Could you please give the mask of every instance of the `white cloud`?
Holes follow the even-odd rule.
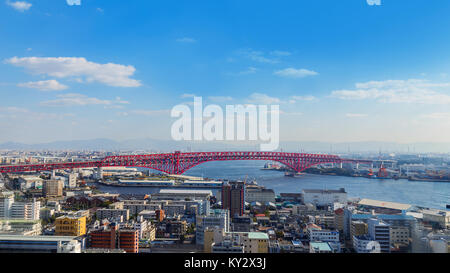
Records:
[[[130,112],[137,115],[150,116],[166,114],[169,116],[170,114],[170,110],[134,110]]]
[[[33,112],[27,109],[18,107],[0,107],[0,118],[4,118],[13,119],[18,118],[36,120],[40,120],[57,119],[61,120],[67,117],[74,117],[75,115],[71,113],[51,113]]]
[[[287,69],[279,70],[274,72],[275,75],[283,77],[296,78],[303,78],[309,76],[313,76],[318,75],[318,73],[314,71],[305,69],[285,68]]]
[[[271,97],[265,94],[259,93],[254,93],[250,95],[248,100],[250,103],[257,104],[277,104],[281,103],[281,100],[279,98]]]
[[[11,114],[12,113],[28,113],[29,111],[28,109],[17,107],[0,107],[0,112],[5,113]]]
[[[300,116],[304,114],[300,112],[288,112],[280,111],[280,114],[291,116]]]
[[[291,97],[291,101],[295,101],[293,102],[300,101],[312,101],[316,99],[317,98],[311,95],[306,95],[304,96],[293,96]]]
[[[85,95],[74,93],[68,93],[70,94],[57,95],[57,99],[41,102],[41,106],[76,106],[99,105],[108,105],[106,106],[125,104],[129,104],[129,102],[121,100],[118,96],[115,100],[103,100],[93,97],[89,97]]]
[[[346,117],[351,118],[360,118],[369,116],[367,114],[353,113],[348,113],[347,112]]]
[[[252,74],[256,73],[258,69],[254,67],[248,67],[247,69],[238,73],[240,75],[245,75]]]
[[[239,50],[239,54],[244,56],[247,58],[248,58],[253,61],[263,63],[274,64],[279,62],[279,60],[273,58],[269,58],[265,56],[264,52],[260,51],[257,51],[250,49]]]
[[[347,100],[362,100],[367,99],[374,100],[385,103],[407,103],[430,104],[450,104],[450,95],[448,95],[450,83],[434,83],[426,80],[414,79],[410,79],[408,80],[398,80],[376,81],[371,81],[363,83],[356,83],[356,89],[348,90],[340,90],[332,91],[331,97]]]
[[[445,112],[441,113],[437,112],[437,113],[426,114],[422,115],[422,117],[431,119],[440,120],[450,120],[450,113]]]
[[[176,39],[177,42],[184,43],[194,43],[198,42],[193,38],[189,37],[184,37]]]
[[[195,94],[185,93],[180,96],[182,98],[191,98],[195,97]]]
[[[85,77],[87,82],[98,82],[109,86],[120,87],[137,87],[141,86],[141,82],[130,78],[135,72],[135,68],[132,66],[127,66],[113,63],[101,64],[87,61],[85,58],[67,57],[26,57],[22,58],[14,57],[6,60],[6,63],[25,68],[30,72],[34,74],[45,74],[50,76],[59,78],[76,77]]]
[[[45,80],[47,81],[28,82],[24,83],[20,83],[16,86],[22,87],[38,89],[42,91],[57,91],[64,90],[68,88],[69,87],[63,84],[62,84],[55,80]]]
[[[210,98],[208,99],[214,102],[224,102],[233,100],[234,99],[230,96],[211,96],[207,98]]]
[[[66,0],[67,4],[71,6],[76,5],[81,5],[81,0]]]
[[[6,3],[13,8],[18,11],[23,12],[30,9],[31,8],[32,4],[25,1],[18,1],[12,2],[8,0],[6,2]]]

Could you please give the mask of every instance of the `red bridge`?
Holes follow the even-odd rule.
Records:
[[[199,152],[187,153],[175,152],[175,153],[140,155],[112,156],[106,157],[99,161],[92,161],[61,163],[35,164],[17,165],[8,165],[0,166],[0,173],[36,172],[41,171],[49,171],[59,169],[90,168],[113,167],[119,166],[130,167],[142,167],[157,170],[169,174],[182,174],[186,171],[202,163],[213,161],[253,160],[277,161],[285,165],[295,171],[300,172],[312,166],[327,163],[342,163],[371,164],[373,161],[364,160],[343,159],[335,155],[296,153],[276,152]]]

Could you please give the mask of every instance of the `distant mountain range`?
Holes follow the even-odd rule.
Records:
[[[28,144],[13,142],[8,142],[0,144],[0,150],[91,150],[116,151],[123,150],[132,151],[140,150],[160,152],[171,152],[175,150],[188,151],[208,151],[231,150],[259,150],[259,143],[241,142],[194,142],[166,140],[145,139],[138,139],[119,141],[108,139],[75,140],[71,141],[57,141],[45,143],[33,144]],[[380,152],[385,153],[423,153],[427,152],[436,153],[450,153],[450,143],[420,143],[402,144],[390,142],[354,142],[340,143],[318,142],[291,142],[280,142],[280,150],[295,152],[311,152],[336,153],[358,153],[367,152],[376,153]]]

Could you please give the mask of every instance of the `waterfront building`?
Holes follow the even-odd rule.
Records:
[[[245,202],[251,203],[254,202],[259,202],[263,204],[269,203],[275,203],[275,193],[273,189],[268,189],[261,187],[254,187],[247,186],[245,192]]]
[[[152,201],[153,200],[209,200],[209,198],[213,195],[211,190],[204,190],[184,189],[186,190],[178,189],[162,189],[158,192],[160,193],[151,194]]]
[[[344,188],[337,190],[330,190],[310,189],[306,189],[302,190],[303,200],[305,204],[309,203],[313,204],[317,206],[331,206],[335,203],[347,203],[347,194]]]
[[[438,210],[432,209],[422,210],[423,218],[424,222],[433,224],[440,228],[447,229],[445,228],[450,228],[450,212],[448,211]]]
[[[392,202],[367,199],[363,199],[358,202],[358,209],[369,211],[379,214],[400,214],[407,211],[411,209],[412,205]]]
[[[303,197],[302,193],[280,193],[280,198],[282,202],[303,203]]]

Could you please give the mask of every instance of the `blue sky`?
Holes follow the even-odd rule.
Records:
[[[0,142],[13,141],[30,143],[76,139],[109,138],[118,140],[149,137],[159,139],[170,139],[170,109],[177,104],[192,101],[192,95],[203,96],[204,103],[231,104],[259,103],[280,104],[281,111],[280,140],[311,141],[356,141],[445,142],[450,134],[450,17],[450,1],[402,0],[382,0],[380,5],[367,5],[366,0],[276,1],[255,0],[193,1],[127,1],[83,0],[70,6],[66,0],[0,0],[0,129]]]

